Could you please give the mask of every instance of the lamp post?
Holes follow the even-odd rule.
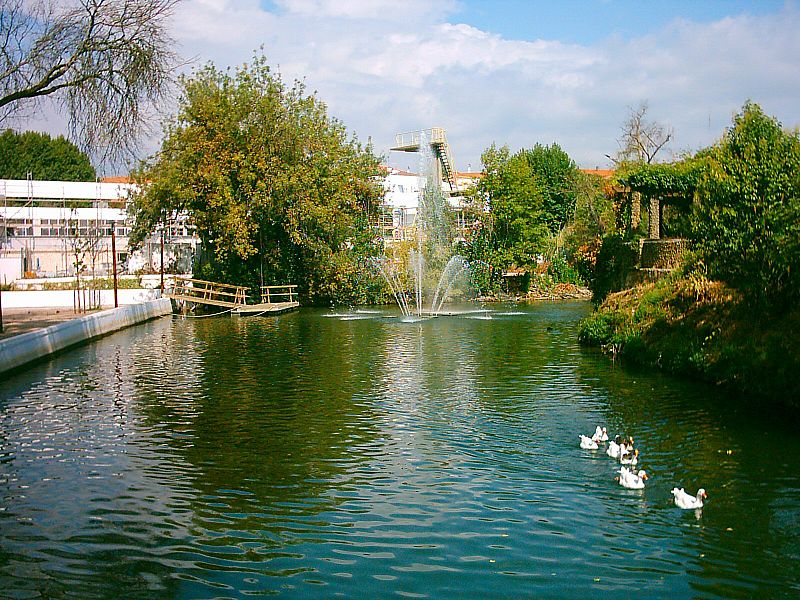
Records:
[[[164,291],[164,238],[165,234],[164,229],[164,225],[162,224],[160,243],[160,286],[161,294],[163,297]]]
[[[116,309],[118,306],[118,292],[117,269],[117,260],[115,240],[115,234],[116,224],[113,220],[112,223],[111,242],[112,248],[113,280],[114,300],[114,305]]]

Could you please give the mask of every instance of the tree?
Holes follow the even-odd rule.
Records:
[[[532,168],[523,151],[511,156],[507,146],[498,149],[493,145],[482,154],[485,175],[478,184],[475,195],[478,201],[487,205],[488,210],[482,227],[473,240],[474,247],[483,249],[485,257],[471,256],[488,262],[495,267],[505,268],[514,265],[522,267],[535,264],[538,256],[544,249],[545,242],[549,234],[542,210],[544,195]]]
[[[176,56],[173,51],[174,43],[166,31],[166,23],[177,0],[70,0],[63,2],[52,0],[0,0],[0,121],[35,107],[45,98],[53,98],[64,108],[69,120],[71,135],[88,151],[101,153],[103,158],[112,158],[132,149],[147,119],[147,109],[160,103],[169,89]]]
[[[87,155],[79,150],[74,144],[63,137],[52,138],[47,134],[35,132],[17,133],[7,129],[0,136],[0,178],[9,179],[26,179],[29,172],[33,179],[44,180],[75,181],[93,181],[96,177],[96,172]]]
[[[551,233],[556,234],[572,220],[576,202],[579,175],[579,171],[576,164],[558,144],[554,143],[550,146],[536,144],[532,149],[519,151],[527,161],[538,183],[543,196],[542,207],[542,216]]]
[[[321,303],[357,301],[365,271],[358,257],[377,252],[367,218],[381,200],[379,159],[348,136],[344,125],[327,115],[325,105],[313,95],[307,95],[300,81],[288,87],[278,74],[272,72],[263,57],[257,56],[252,64],[224,73],[209,65],[181,80],[182,93],[177,117],[167,128],[162,148],[154,160],[143,166],[138,176],[147,183],[132,205],[136,220],[130,242],[141,243],[154,228],[178,211],[186,211],[198,229],[205,259],[198,272],[205,277],[256,288],[262,283],[297,283],[306,301]]]
[[[636,109],[630,108],[628,118],[622,127],[622,135],[618,142],[621,148],[614,162],[635,162],[651,164],[655,159],[656,155],[674,138],[674,132],[672,128],[653,121],[647,121],[647,113],[649,106],[647,101],[642,101]]]
[[[750,301],[762,305],[791,303],[800,299],[800,134],[784,132],[777,120],[766,115],[758,105],[748,102],[734,118],[733,127],[726,132],[721,142],[702,154],[708,162],[697,188],[698,201],[693,221],[695,239],[710,276],[721,280],[742,291]]]

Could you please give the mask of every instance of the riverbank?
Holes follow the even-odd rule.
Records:
[[[3,308],[2,312],[3,322],[3,330],[0,334],[0,340],[44,328],[80,317],[86,314],[92,314],[99,311],[91,311],[87,313],[77,313],[74,309],[67,307],[47,307],[15,308]]]
[[[514,294],[499,293],[495,295],[479,297],[479,301],[484,302],[502,302],[515,301],[519,302],[536,301],[586,300],[591,300],[592,296],[592,292],[589,288],[567,283],[560,283],[548,288],[540,288],[533,285],[526,293]]]
[[[675,276],[610,295],[582,325],[580,339],[584,344],[598,346],[608,353],[623,360],[706,381],[765,403],[800,409],[800,380],[796,375],[800,370],[800,309],[794,308],[769,314],[749,308],[734,291],[717,282],[699,279],[685,279]]]

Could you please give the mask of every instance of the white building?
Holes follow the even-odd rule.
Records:
[[[385,190],[383,211],[378,224],[384,241],[388,243],[408,239],[415,225],[417,211],[427,179],[411,172],[387,167],[387,174],[383,182]],[[470,225],[465,219],[461,194],[463,194],[476,185],[482,174],[470,172],[457,172],[456,177],[456,194],[451,193],[449,183],[441,182],[442,192],[455,214],[458,227],[464,228]]]
[[[20,278],[70,276],[75,275],[76,265],[84,272],[104,276],[111,272],[113,263],[111,235],[114,230],[118,272],[155,271],[160,269],[160,240],[149,240],[142,251],[131,256],[128,250],[130,223],[126,208],[129,195],[135,188],[134,184],[120,181],[76,182],[21,180],[0,180],[0,282],[5,283]],[[170,266],[192,252],[198,242],[186,220],[171,225],[165,233],[165,266]]]

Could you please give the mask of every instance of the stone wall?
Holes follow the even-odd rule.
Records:
[[[673,269],[679,266],[681,259],[688,249],[688,240],[675,238],[677,239],[652,239],[644,240],[642,244],[639,263],[639,269]]]

